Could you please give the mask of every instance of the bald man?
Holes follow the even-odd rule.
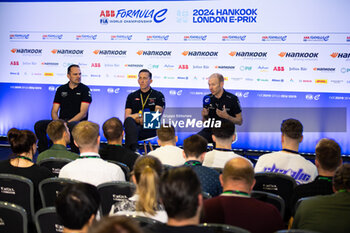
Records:
[[[243,158],[233,158],[226,163],[223,172],[220,176],[220,181],[224,191],[221,195],[207,200],[204,203],[204,222],[209,223],[227,224],[237,226],[248,230],[253,233],[262,233],[273,232],[285,228],[283,221],[279,212],[275,206],[260,201],[250,197],[250,194],[255,184],[254,174],[254,170],[250,162]]]

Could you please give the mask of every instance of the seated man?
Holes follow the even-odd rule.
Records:
[[[213,230],[203,227],[195,226],[199,224],[200,216],[203,204],[203,198],[201,192],[201,186],[198,178],[195,172],[191,169],[187,167],[178,167],[180,168],[175,168],[168,171],[161,177],[160,186],[160,197],[164,206],[168,216],[168,220],[167,224],[152,224],[144,229],[144,233],[163,233],[167,232],[172,233],[185,233],[196,232],[205,233],[214,232]]]
[[[158,130],[157,128],[158,144],[161,146],[155,150],[148,153],[148,155],[151,155],[156,157],[164,164],[172,166],[178,166],[183,165],[185,161],[183,157],[183,150],[175,145],[178,140],[177,136],[175,136],[175,129],[173,126],[161,125],[161,126]]]
[[[138,77],[138,81],[140,89],[128,95],[125,107],[125,119],[124,123],[125,131],[125,147],[135,152],[138,148],[138,140],[140,140],[156,136],[156,130],[152,129],[143,129],[143,114],[146,109],[149,111],[158,111],[162,113],[165,106],[165,99],[162,93],[151,88],[152,78],[152,74],[148,69],[143,69],[139,71]]]
[[[233,158],[238,157],[243,157],[233,152],[232,147],[232,142],[235,141],[236,136],[235,133],[235,124],[230,121],[221,121],[221,128],[213,128],[212,131],[213,132],[212,139],[216,144],[216,148],[211,151],[206,153],[203,164],[204,166],[220,168],[224,168],[226,162]]]
[[[50,149],[46,150],[38,155],[36,162],[37,163],[44,159],[53,157],[56,158],[64,158],[74,160],[79,157],[79,155],[75,153],[69,151],[68,152],[66,147],[69,142],[70,144],[70,133],[66,123],[62,120],[57,120],[50,122],[47,128],[47,133],[50,138],[53,142],[53,144]]]
[[[103,183],[113,181],[125,181],[125,176],[121,168],[117,165],[103,160],[98,153],[100,143],[99,128],[98,124],[87,121],[83,121],[76,125],[73,130],[72,135],[73,133],[74,142],[79,148],[81,153],[79,158],[71,162],[66,165],[60,170],[59,177],[62,178],[68,178],[92,184],[96,186]]]
[[[254,174],[254,170],[250,162],[244,158],[234,158],[227,162],[224,168],[223,173],[220,177],[220,181],[223,187],[224,192],[219,196],[204,201],[204,222],[211,223],[228,224],[246,229],[253,233],[262,232],[260,233],[274,232],[284,228],[284,224],[281,216],[276,207],[268,203],[265,203],[250,197],[250,194],[255,184]]]
[[[318,171],[318,175],[314,181],[307,184],[300,185],[295,188],[292,206],[295,206],[295,204],[300,198],[319,195],[327,195],[333,193],[332,180],[336,170],[342,163],[341,154],[341,149],[338,143],[332,139],[322,138],[318,143],[315,150],[316,156],[315,163]]]
[[[67,71],[68,83],[59,87],[56,92],[52,108],[51,113],[52,120],[62,119],[67,122],[68,127],[71,132],[73,128],[79,121],[88,120],[88,112],[89,106],[92,101],[90,89],[85,85],[81,83],[81,71],[78,65],[73,64],[68,67]],[[34,129],[38,139],[38,149],[39,153],[47,149],[49,144],[47,139],[46,132],[47,127],[51,120],[42,120],[35,123]],[[73,152],[79,153],[79,151],[71,139],[70,147]]]
[[[64,228],[63,232],[66,233],[76,233],[74,232],[86,233],[89,227],[95,219],[98,210],[100,205],[101,199],[98,191],[96,187],[92,185],[85,183],[78,183],[74,184],[68,184],[58,195],[55,202],[56,210],[60,223],[63,224]]]
[[[138,155],[133,152],[122,146],[122,141],[124,133],[123,128],[122,122],[117,118],[114,117],[107,120],[103,125],[103,131],[108,143],[107,146],[100,148],[99,153],[102,159],[107,160],[111,160],[123,163],[128,166],[130,170],[132,170],[135,162],[138,157]]]
[[[292,227],[294,229],[303,229],[323,233],[329,232],[336,233],[341,233],[350,232],[350,220],[349,222],[350,210],[350,164],[344,164],[337,169],[333,178],[333,188],[335,192],[334,194],[314,197],[303,201],[298,208],[295,217]]]
[[[201,183],[202,189],[205,192],[209,193],[213,197],[219,195],[222,191],[219,179],[219,173],[213,169],[202,165],[207,148],[207,143],[206,139],[199,135],[195,134],[185,139],[183,144],[184,150],[183,156],[186,160],[184,165],[192,168],[196,173]]]
[[[317,174],[317,170],[314,164],[306,159],[298,153],[299,145],[303,139],[303,126],[298,120],[294,119],[287,119],[282,122],[281,127],[282,137],[281,135],[282,151],[275,152],[266,154],[260,156],[255,166],[255,172],[271,172],[282,173],[290,176],[294,178],[297,184],[301,184],[308,183],[312,181],[316,178]]]

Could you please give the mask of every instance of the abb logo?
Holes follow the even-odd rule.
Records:
[[[101,67],[100,63],[92,63],[91,67]]]
[[[12,61],[11,60],[10,65],[17,66],[19,65],[19,61]]]
[[[189,69],[188,65],[179,65],[178,69]]]
[[[283,67],[275,66],[273,70],[274,71],[284,71],[284,67],[282,66]]]
[[[113,10],[104,10],[106,11],[102,10],[101,9],[100,17],[115,17],[115,11]]]

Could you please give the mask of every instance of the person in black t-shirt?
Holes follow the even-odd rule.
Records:
[[[90,90],[87,86],[81,83],[81,75],[80,66],[73,64],[68,67],[67,74],[69,81],[68,83],[59,87],[56,92],[52,108],[51,113],[52,120],[56,120],[61,119],[67,122],[68,127],[71,131],[76,124],[80,121],[88,119],[88,112],[89,106],[92,100]],[[48,142],[46,134],[46,129],[51,120],[41,120],[36,122],[34,128],[35,128],[35,132],[38,138],[38,149],[39,153],[47,149],[48,149]],[[70,147],[73,152],[79,153],[78,148],[74,144],[72,137],[71,140]]]
[[[143,69],[139,71],[138,77],[138,81],[140,89],[128,95],[125,107],[125,119],[124,123],[125,131],[125,146],[133,151],[136,151],[138,145],[136,141],[151,137],[156,136],[156,129],[143,129],[143,113],[145,109],[152,111],[158,111],[162,113],[165,106],[165,99],[162,93],[151,88],[150,84],[152,83],[152,74],[148,69]]]
[[[221,120],[223,119],[228,120],[238,125],[242,125],[243,121],[242,116],[242,112],[239,100],[237,96],[228,92],[223,88],[224,84],[224,79],[223,75],[218,73],[213,73],[209,78],[208,84],[211,94],[207,95],[203,98],[203,103],[202,116],[204,121],[209,119],[214,120]],[[203,128],[198,134],[206,138],[208,142],[213,142],[212,137],[212,130],[209,128]]]

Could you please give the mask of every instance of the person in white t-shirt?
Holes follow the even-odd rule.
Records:
[[[226,121],[222,120],[221,127],[212,129],[213,134],[212,137],[213,140],[216,144],[216,148],[211,151],[206,153],[203,163],[203,166],[219,168],[223,169],[227,161],[231,160],[233,158],[239,157],[243,157],[233,152],[232,147],[232,142],[234,142],[236,138],[235,131],[235,124],[230,121]]]
[[[179,166],[184,164],[185,160],[183,156],[183,149],[180,148],[176,146],[177,140],[178,142],[178,138],[175,134],[175,130],[173,126],[165,125],[161,125],[161,126],[157,131],[158,140],[158,144],[161,146],[155,150],[148,153],[148,154],[158,158],[162,163],[162,164],[174,166]]]
[[[299,120],[293,119],[287,119],[282,122],[281,127],[282,137],[281,135],[282,151],[274,152],[266,154],[260,156],[256,164],[255,168],[255,172],[269,172],[282,173],[288,175],[292,177],[296,180],[297,184],[301,184],[308,183],[314,180],[317,175],[317,168],[313,163],[309,161],[299,154],[299,145],[303,139],[303,126]]]

